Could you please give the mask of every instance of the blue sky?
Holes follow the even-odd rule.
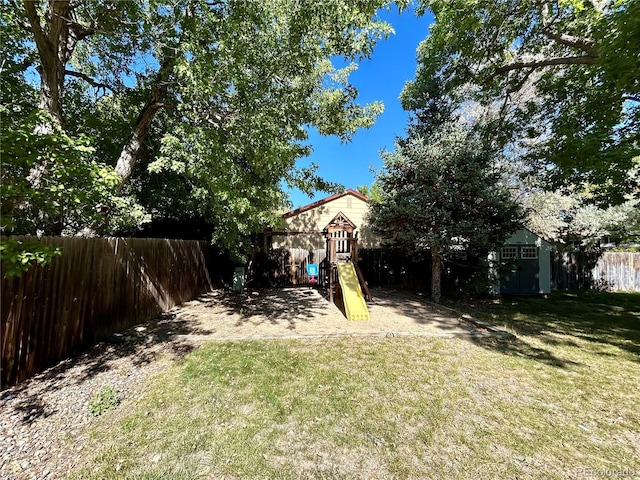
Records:
[[[403,110],[398,99],[400,92],[407,81],[413,79],[416,67],[416,47],[428,35],[428,27],[433,20],[430,14],[420,17],[415,17],[413,9],[406,10],[400,15],[395,7],[391,12],[383,12],[380,16],[394,27],[395,33],[388,40],[379,42],[370,60],[360,63],[358,70],[350,75],[350,80],[359,90],[358,102],[364,104],[378,100],[383,102],[385,106],[384,112],[370,129],[359,131],[349,143],[341,143],[338,138],[321,136],[311,131],[309,142],[313,148],[312,156],[299,160],[298,166],[306,166],[313,162],[320,166],[318,172],[325,180],[340,183],[346,187],[355,189],[359,185],[370,185],[374,179],[371,169],[379,169],[383,163],[378,152],[384,149],[392,151],[395,137],[404,135],[408,117],[408,113]],[[320,191],[312,198],[297,190],[292,190],[290,196],[294,209],[329,195]]]

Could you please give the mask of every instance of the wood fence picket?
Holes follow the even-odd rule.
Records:
[[[606,252],[597,262],[592,271],[593,280],[610,290],[621,291],[640,291],[640,253],[634,252]]]
[[[39,240],[45,245],[61,247],[62,255],[53,259],[47,267],[34,266],[20,277],[2,279],[1,306],[2,362],[0,369],[2,388],[16,384],[60,360],[75,354],[106,336],[151,318],[212,288],[211,278],[208,270],[211,256],[211,246],[208,242],[180,240],[107,238],[45,237]],[[33,240],[29,237],[11,237],[12,240]]]

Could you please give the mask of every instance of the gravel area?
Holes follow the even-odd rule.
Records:
[[[15,387],[0,392],[0,479],[45,479],[62,478],[92,454],[86,450],[90,426],[98,419],[89,413],[89,400],[105,385],[119,390],[122,402],[117,409],[125,411],[136,402],[149,378],[162,372],[203,343],[211,341],[276,338],[309,338],[341,336],[455,336],[486,335],[490,333],[450,310],[438,308],[412,293],[383,290],[373,290],[374,302],[369,305],[371,321],[348,322],[338,307],[328,303],[315,289],[260,290],[238,294],[216,290],[175,308],[156,319],[112,336],[79,356],[64,361]]]

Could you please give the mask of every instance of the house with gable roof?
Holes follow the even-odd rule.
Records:
[[[341,193],[330,196],[288,212],[283,215],[281,223],[266,233],[268,239],[268,246],[275,248],[286,248],[312,250],[319,250],[325,248],[327,235],[337,239],[338,251],[347,252],[350,238],[357,238],[359,247],[376,247],[378,243],[367,224],[367,216],[369,205],[367,197],[352,188]]]

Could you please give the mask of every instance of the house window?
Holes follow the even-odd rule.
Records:
[[[522,247],[521,248],[521,258],[526,259],[537,259],[538,257],[538,252],[537,247],[533,246],[524,246]]]
[[[517,247],[502,247],[501,254],[501,258],[504,259],[511,259],[516,258],[517,254]]]

